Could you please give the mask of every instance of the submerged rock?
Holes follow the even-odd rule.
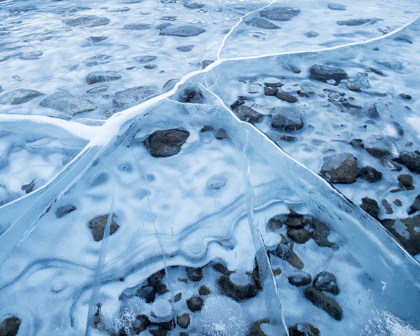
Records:
[[[288,278],[288,280],[291,285],[298,287],[309,285],[311,283],[312,279],[311,275],[305,272],[301,271],[291,274]]]
[[[297,243],[302,244],[306,243],[310,238],[311,236],[310,232],[304,229],[289,229],[287,232],[288,237],[289,237],[294,241]]]
[[[0,325],[0,335],[3,336],[16,336],[18,333],[21,324],[21,320],[18,317],[12,316],[3,320],[1,324]]]
[[[122,77],[118,72],[112,71],[98,71],[90,73],[89,73],[86,78],[86,82],[90,85],[98,83],[105,82],[114,81],[122,78]]]
[[[320,336],[321,334],[318,328],[312,325],[313,324],[303,323],[298,323],[296,324],[288,327],[289,335],[290,336]]]
[[[348,77],[347,73],[342,69],[329,66],[316,64],[311,67],[310,70],[311,77],[313,78],[321,81],[334,80],[338,82]]]
[[[420,195],[417,195],[413,203],[410,207],[407,212],[409,215],[413,214],[418,211],[420,210]]]
[[[172,27],[168,27],[162,30],[161,31],[159,35],[172,36],[183,37],[187,37],[196,36],[201,34],[205,32],[205,30],[199,27],[190,25],[183,25],[185,26]]]
[[[89,222],[88,226],[91,231],[94,240],[98,242],[102,240],[104,236],[106,226],[109,215],[105,214],[106,215],[101,215],[94,218]],[[111,236],[112,235],[117,231],[120,226],[118,225],[114,219],[116,215],[113,215],[111,220],[110,227],[109,235]]]
[[[245,284],[237,284],[230,279],[233,273],[228,271],[221,276],[217,281],[218,288],[221,294],[225,295],[238,302],[250,299],[256,296],[258,292],[258,288],[255,280],[253,276],[248,276],[248,282]]]
[[[156,86],[139,86],[141,87],[136,87],[117,92],[115,94],[113,102],[114,110],[117,112],[127,109],[140,103],[149,97],[154,95],[158,93]]]
[[[147,30],[151,28],[151,25],[147,24],[135,23],[132,23],[124,25],[123,29],[130,30],[137,30],[135,31],[142,30]]]
[[[374,218],[378,218],[379,216],[380,209],[377,201],[373,199],[367,197],[363,197],[362,200],[361,208]]]
[[[80,113],[92,111],[98,107],[94,103],[87,99],[81,98],[74,98],[70,93],[63,91],[59,91],[49,96],[40,102],[40,106],[54,109],[74,115]]]
[[[374,183],[379,181],[382,180],[383,175],[381,172],[370,166],[367,166],[360,169],[360,177],[366,180],[371,183]]]
[[[400,159],[396,160],[396,161],[404,165],[411,171],[415,173],[420,174],[420,151],[416,151],[412,152],[402,151],[399,158]]]
[[[78,208],[72,204],[68,204],[63,206],[62,206],[57,209],[55,214],[57,218],[60,218],[76,210]]]
[[[246,22],[246,24],[252,26],[263,29],[280,29],[282,28],[278,26],[265,19],[259,18],[254,18],[253,20]]]
[[[292,107],[276,107],[271,110],[271,112],[273,115],[271,126],[279,130],[290,132],[298,130],[303,128],[304,124],[302,119],[300,110],[296,108]]]
[[[181,129],[170,129],[166,130],[156,131],[149,136],[145,142],[145,145],[149,152],[153,157],[168,157],[176,155],[181,151],[181,148],[188,138],[190,134],[188,131]]]
[[[67,26],[76,27],[80,26],[81,27],[94,27],[98,26],[107,25],[111,22],[110,21],[109,19],[105,17],[100,17],[93,15],[85,15],[87,16],[83,16],[64,21]]]
[[[201,310],[204,304],[204,300],[200,297],[195,295],[187,299],[187,305],[189,310],[193,312],[196,312]]]
[[[318,274],[315,278],[313,283],[313,287],[314,287],[321,291],[326,292],[324,291],[329,292],[334,295],[338,295],[340,292],[340,290],[338,286],[336,276],[330,272],[326,271],[323,271]]]
[[[187,267],[186,269],[187,275],[189,279],[195,282],[199,281],[203,279],[203,273],[201,268],[197,268]]]
[[[261,16],[271,20],[280,21],[289,21],[291,20],[300,13],[300,10],[294,8],[288,7],[270,7],[268,8],[263,10],[259,12]]]
[[[239,106],[234,109],[234,113],[238,116],[239,119],[243,121],[247,121],[251,123],[255,123],[259,122],[263,118],[262,114],[247,106],[243,105],[242,105],[240,106]]]
[[[326,312],[333,318],[336,320],[341,320],[343,316],[343,311],[340,305],[336,301],[325,294],[319,290],[313,287],[307,287],[304,291],[304,297],[311,302],[317,307],[324,310]]]
[[[331,183],[337,183],[350,184],[356,181],[356,179],[359,174],[359,170],[357,166],[357,160],[352,154],[348,153],[341,153],[337,154],[331,155],[324,158],[324,163],[321,169],[321,174],[328,178]]]
[[[177,317],[177,323],[181,328],[186,329],[187,329],[190,324],[190,314],[186,313],[182,314],[184,315],[178,316]]]
[[[368,23],[371,24],[373,24],[380,20],[375,18],[374,18],[372,19],[352,19],[340,21],[337,21],[337,25],[344,26],[358,26],[363,25]]]
[[[410,254],[414,256],[420,253],[420,214],[415,215],[415,216],[402,219],[385,219],[381,221],[382,225],[392,233],[401,243]]]
[[[281,100],[290,103],[295,103],[299,100],[297,98],[289,93],[281,91],[279,91],[276,93],[276,97]]]
[[[411,189],[413,186],[413,177],[409,174],[402,174],[398,176],[398,180],[402,187],[406,188],[407,189]]]
[[[44,95],[44,94],[35,90],[19,89],[10,92],[4,95],[0,98],[0,104],[5,105],[15,105],[24,103],[29,101],[34,98]]]
[[[338,3],[330,3],[329,5],[328,3],[328,8],[332,10],[346,10],[346,6]]]

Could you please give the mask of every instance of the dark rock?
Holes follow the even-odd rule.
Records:
[[[176,155],[181,151],[181,148],[188,138],[190,134],[188,131],[181,129],[170,129],[166,130],[156,131],[149,136],[145,142],[145,145],[149,152],[153,157],[168,157]]]
[[[283,226],[283,221],[274,217],[268,221],[268,228],[269,226],[270,230],[275,231],[279,229]]]
[[[328,3],[328,8],[332,10],[346,10],[346,6],[343,5],[338,3],[330,3],[329,5]]]
[[[411,171],[415,173],[420,174],[420,152],[418,151],[412,152],[403,151],[400,155],[399,159],[396,161],[404,165]]]
[[[135,334],[140,334],[143,330],[144,332],[151,323],[146,315],[138,315],[135,320],[133,324],[133,330]]]
[[[140,103],[150,97],[158,93],[156,87],[152,86],[142,86],[128,89],[122,91],[116,92],[114,98],[113,103],[115,111],[118,112],[127,109]]]
[[[247,121],[251,123],[255,123],[259,122],[263,118],[262,114],[247,106],[243,105],[241,105],[234,109],[234,113],[238,116],[239,119],[243,121]]]
[[[106,215],[101,215],[94,218],[89,222],[88,226],[92,233],[93,239],[98,242],[102,240],[104,236],[106,226],[109,215],[105,214]],[[116,222],[114,219],[116,215],[112,215],[112,219],[111,221],[109,234],[110,236],[114,234],[118,229],[120,227]]]
[[[402,174],[398,176],[398,180],[401,185],[405,188],[409,189],[413,187],[413,177],[409,174]]]
[[[147,281],[148,285],[153,287],[154,288],[159,288],[159,287],[162,283],[162,281],[165,275],[165,271],[166,270],[162,269],[161,270],[154,273],[148,277]]]
[[[26,194],[28,194],[32,192],[34,190],[35,186],[35,180],[32,180],[31,183],[23,185],[22,184],[21,190],[26,192]]]
[[[289,103],[295,103],[299,100],[296,97],[286,92],[280,91],[278,91],[276,95],[277,98],[281,100],[285,101]]]
[[[306,323],[298,323],[296,324],[288,327],[289,335],[290,336],[320,336],[321,334],[318,328],[310,324]]]
[[[181,328],[186,329],[187,329],[190,324],[190,314],[186,313],[182,314],[184,315],[178,316],[177,317],[177,323]]]
[[[292,132],[303,128],[304,124],[301,116],[301,112],[297,108],[291,107],[287,107],[279,106],[281,107],[276,107],[271,110],[273,116],[271,124],[272,127],[282,131]]]
[[[205,69],[206,68],[213,63],[215,62],[212,60],[205,60],[203,61],[202,62],[202,69]]]
[[[107,25],[111,22],[110,21],[109,19],[105,17],[100,17],[93,15],[85,15],[87,16],[83,16],[76,18],[71,19],[64,21],[66,25],[70,26],[71,27],[94,27],[98,26]]]
[[[167,331],[162,329],[159,327],[155,328],[151,328],[149,329],[149,333],[153,336],[165,336],[167,335]]]
[[[215,135],[215,138],[219,140],[230,139],[230,138],[225,129],[221,128],[219,129],[218,129]]]
[[[91,73],[87,75],[86,80],[86,82],[90,85],[98,83],[105,82],[114,81],[119,79],[123,77],[115,71],[97,71]]]
[[[265,19],[259,18],[255,18],[250,21],[246,22],[247,25],[250,25],[258,28],[265,29],[280,29],[282,28],[278,26]]]
[[[205,296],[210,294],[211,292],[211,291],[207,286],[201,285],[203,286],[200,286],[198,290],[199,294],[200,295]]]
[[[407,100],[411,100],[412,98],[413,97],[407,94],[402,93],[399,95],[402,99]]]
[[[362,209],[368,213],[368,214],[377,219],[379,216],[380,209],[378,204],[376,200],[367,197],[363,197],[365,198],[362,198],[362,204],[360,205]]]
[[[88,90],[85,92],[91,94],[103,92],[108,90],[108,86],[104,85],[100,85],[102,86],[98,86]]]
[[[367,115],[371,118],[372,118],[376,119],[380,117],[378,110],[376,105],[371,106],[368,110],[367,113]]]
[[[325,292],[329,292],[334,295],[338,295],[340,292],[340,290],[338,286],[336,276],[330,272],[326,271],[323,271],[318,274],[315,278],[313,283],[313,287],[314,287],[321,291]]]
[[[381,221],[382,225],[392,233],[401,243],[410,254],[414,256],[420,253],[420,214],[415,215],[415,216],[397,220],[393,219],[385,219]]]
[[[220,263],[217,263],[213,265],[212,268],[216,271],[220,273],[226,273],[228,270],[225,265],[224,265]]]
[[[231,109],[234,110],[239,106],[243,105],[245,104],[245,100],[243,99],[237,99],[234,103],[230,105]]]
[[[413,44],[413,42],[411,38],[406,34],[403,34],[393,39],[396,41],[403,42],[410,44]]]
[[[269,87],[265,86],[264,89],[264,94],[267,96],[275,96],[278,92],[278,88],[274,87]]]
[[[193,282],[199,281],[203,279],[203,273],[201,268],[197,268],[187,267],[186,269],[187,275],[190,280],[195,281]]]
[[[187,305],[190,311],[195,312],[200,311],[202,308],[204,304],[204,302],[202,298],[194,295],[195,296],[190,297],[186,302],[187,302]]]
[[[349,142],[350,144],[351,145],[356,148],[364,148],[364,143],[362,139],[353,139]]]
[[[179,293],[175,295],[174,298],[174,302],[179,302],[180,301],[182,297],[182,293]]]
[[[257,285],[253,276],[249,276],[249,282],[244,285],[240,285],[236,284],[230,279],[232,272],[225,272],[219,279],[218,277],[217,283],[220,293],[229,297],[234,300],[239,302],[242,301],[253,298],[257,295],[258,291]]]
[[[411,215],[420,210],[420,195],[417,195],[413,203],[407,211],[409,215]]]
[[[148,64],[144,66],[144,68],[149,70],[156,69],[157,67],[157,65],[155,64]]]
[[[328,296],[317,289],[313,287],[307,287],[304,291],[304,297],[311,302],[317,307],[324,310],[326,312],[334,319],[340,321],[343,316],[343,311],[340,305],[333,299]]]
[[[308,31],[310,32],[306,32],[304,35],[309,38],[314,38],[320,35],[319,34],[319,33],[312,31]]]
[[[383,76],[384,76],[386,75],[382,72],[383,71],[379,69],[374,67],[369,67],[370,70],[376,74]]]
[[[401,205],[402,207],[402,203],[401,200],[397,199],[395,201],[394,199],[394,204],[400,207]]]
[[[311,223],[314,229],[311,233],[312,239],[316,242],[318,246],[335,248],[336,244],[331,242],[328,240],[328,236],[331,230],[327,224],[322,222],[315,218],[314,218]]]
[[[328,80],[334,80],[338,82],[348,77],[346,72],[342,69],[329,66],[322,65],[316,64],[311,67],[310,70],[311,77],[317,80],[323,81],[324,82]]]
[[[352,154],[348,153],[340,153],[324,157],[324,163],[321,169],[321,174],[328,178],[332,183],[337,183],[350,184],[356,181],[357,176],[359,175],[359,171],[357,165],[357,160]]]
[[[153,287],[151,286],[144,286],[140,288],[139,288],[136,293],[136,296],[141,298],[145,300],[146,303],[152,303],[155,299],[155,292]]]
[[[207,132],[213,132],[214,130],[214,128],[213,127],[209,125],[204,125],[206,126],[203,126],[200,132],[202,133]]]
[[[260,12],[260,16],[264,17],[271,20],[280,21],[289,21],[299,14],[301,12],[297,9],[296,9],[289,7],[270,7],[266,9],[261,11]]]
[[[379,181],[382,179],[383,175],[381,172],[370,166],[367,166],[360,169],[360,176],[361,178],[366,180],[371,183],[374,183]]]
[[[385,160],[391,158],[392,156],[391,152],[388,149],[379,147],[365,147],[365,150],[372,156],[376,158],[381,160]]]
[[[177,96],[177,100],[180,102],[184,103],[199,104],[203,104],[207,101],[204,96],[203,91],[197,86],[195,86],[191,85],[186,87],[181,90]]]
[[[133,57],[133,59],[140,63],[144,63],[152,61],[156,59],[158,57],[151,55],[145,55],[141,56],[137,56]]]
[[[204,7],[205,5],[201,3],[197,2],[186,2],[182,5],[184,5],[184,7],[191,9],[200,9]]]
[[[164,22],[166,23],[162,23],[155,27],[156,29],[161,30],[162,30],[168,27],[172,26],[172,24],[168,22]]]
[[[84,64],[89,67],[96,66],[100,64],[105,64],[110,62],[110,60],[111,56],[107,54],[98,54],[98,55],[88,58],[84,60],[83,61]]]
[[[288,237],[289,237],[294,241],[297,243],[302,244],[306,243],[310,238],[311,237],[310,232],[304,229],[289,229],[287,232]]]
[[[180,46],[176,48],[178,50],[182,52],[188,52],[192,50],[194,46],[195,45],[187,45],[185,46]]]
[[[201,34],[205,32],[205,30],[199,27],[190,25],[183,25],[185,26],[172,27],[168,27],[162,30],[161,29],[160,35],[170,36],[185,37],[196,36]]]
[[[293,252],[291,256],[287,259],[287,262],[294,267],[300,270],[304,268],[304,264],[303,262],[298,255],[294,252]]]
[[[163,16],[159,19],[161,20],[166,21],[175,21],[179,19],[177,16]]]
[[[151,25],[149,24],[145,24],[132,23],[124,25],[123,29],[130,30],[135,30],[137,31],[142,30],[146,30],[151,28]]]
[[[281,135],[280,137],[280,141],[281,140],[289,142],[293,142],[296,141],[297,138],[293,136],[287,135]]]
[[[40,106],[54,109],[74,115],[81,113],[95,110],[97,107],[93,102],[87,99],[81,98],[74,98],[70,93],[63,91],[58,91],[51,95],[46,98],[40,102]]]
[[[285,260],[291,264],[294,268],[301,269],[305,266],[301,260],[296,254],[293,250],[293,241],[288,241],[287,238],[282,235],[282,239],[280,243],[277,247],[273,254],[281,259]]]
[[[311,283],[312,279],[310,274],[306,273],[307,272],[299,271],[301,272],[294,273],[289,276],[288,275],[288,280],[291,285],[298,287],[305,286]]]
[[[363,25],[368,23],[371,24],[373,24],[380,20],[375,18],[374,18],[372,19],[352,19],[341,21],[337,21],[337,25],[344,26],[358,26]]]
[[[274,83],[264,82],[264,85],[265,87],[280,88],[283,86],[284,86],[284,84],[279,82]]]
[[[296,213],[292,208],[289,214],[288,214],[286,219],[284,222],[284,223],[288,228],[289,229],[301,229],[307,224],[307,220],[306,219],[303,215]]]
[[[261,325],[264,324],[269,324],[271,320],[267,319],[263,319],[263,320],[256,321],[252,324],[250,329],[246,336],[269,336],[262,330]]]
[[[22,89],[18,89],[10,92],[4,95],[0,98],[0,104],[5,105],[15,105],[24,103],[29,101],[34,98],[44,95],[43,93],[33,90]]]
[[[108,36],[90,36],[88,39],[89,44],[90,42],[94,43],[98,43],[105,40],[109,38]]]
[[[67,204],[67,205],[62,206],[57,209],[55,214],[57,218],[60,218],[76,210],[77,209],[76,206],[75,206],[71,204]]]
[[[381,202],[386,211],[386,214],[393,214],[393,210],[391,204],[385,199],[383,199],[382,202]]]
[[[16,336],[18,333],[21,324],[21,320],[18,317],[12,316],[3,320],[1,324],[0,325],[0,335],[3,336]]]

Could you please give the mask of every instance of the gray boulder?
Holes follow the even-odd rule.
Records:
[[[312,78],[321,81],[334,80],[338,82],[348,77],[347,73],[342,69],[324,65],[314,64],[310,69],[310,73]]]
[[[75,98],[68,92],[61,91],[53,94],[49,96],[40,102],[40,106],[54,109],[74,115],[84,112],[93,111],[98,107],[94,103],[87,99],[79,98]]]
[[[145,145],[149,152],[153,157],[168,157],[176,155],[181,151],[181,148],[188,138],[190,133],[185,130],[181,129],[170,129],[168,130],[162,130],[153,132],[145,141]]]
[[[329,292],[334,295],[338,295],[340,292],[340,290],[338,286],[336,276],[330,272],[326,271],[323,271],[318,274],[315,278],[313,283],[313,287],[314,287],[321,291],[325,292]]]
[[[319,290],[313,287],[307,287],[304,291],[304,297],[311,302],[317,307],[324,310],[326,312],[334,319],[340,321],[343,316],[343,311],[340,305],[336,301],[325,294]]]
[[[106,214],[104,215],[96,216],[89,222],[88,226],[91,231],[93,238],[96,242],[100,241],[103,239],[107,222],[109,216],[110,215]],[[112,219],[110,225],[110,230],[109,234],[110,236],[114,234],[119,228],[120,226],[116,223],[115,219],[115,215],[112,215]]]
[[[114,81],[120,79],[122,76],[118,73],[114,71],[98,71],[90,73],[89,73],[86,78],[86,82],[91,85],[94,84],[104,82]]]
[[[247,106],[243,105],[241,105],[234,109],[234,113],[237,115],[240,120],[244,121],[248,121],[251,123],[255,123],[261,121],[261,120],[263,116],[262,114]]]
[[[411,171],[415,173],[420,174],[420,152],[418,151],[411,152],[403,151],[400,155],[399,159],[396,161],[404,165]]]
[[[263,29],[270,29],[268,30],[276,29],[280,29],[282,28],[278,26],[265,19],[260,18],[256,18],[247,22],[246,23],[246,24],[251,26]]]
[[[140,103],[145,100],[145,99],[158,93],[156,86],[141,86],[139,87],[132,88],[117,92],[115,94],[113,102],[114,110],[117,112],[127,109]]]
[[[172,27],[168,27],[162,30],[161,31],[159,35],[169,36],[186,37],[196,36],[201,34],[205,32],[205,30],[199,27],[191,25],[183,25],[185,26]]]
[[[359,174],[359,170],[357,166],[357,160],[352,154],[348,153],[340,153],[325,157],[323,165],[321,169],[321,174],[328,178],[332,183],[338,183],[349,184],[355,182],[357,177]]]
[[[289,93],[283,91],[279,91],[276,93],[276,97],[281,100],[285,101],[289,103],[295,103],[299,100],[297,98]]]
[[[111,22],[110,21],[109,19],[105,17],[100,17],[93,15],[85,15],[87,16],[82,16],[80,17],[67,20],[64,21],[67,26],[74,27],[94,27],[98,26],[107,25]]]
[[[261,11],[260,12],[260,16],[261,16],[268,19],[278,21],[289,21],[299,14],[300,10],[289,7],[270,7],[266,9]]]
[[[290,132],[298,130],[303,128],[304,124],[301,116],[301,112],[297,108],[289,107],[276,107],[271,110],[273,116],[271,126],[279,130]]]
[[[10,92],[4,95],[0,98],[0,104],[5,105],[15,105],[24,103],[29,101],[34,98],[44,95],[43,93],[33,90],[22,89],[18,89]]]

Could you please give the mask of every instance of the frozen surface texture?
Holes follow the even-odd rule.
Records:
[[[302,2],[133,0],[109,1],[5,1],[0,2],[0,127],[0,335],[197,335],[202,336],[375,335],[416,336],[420,329],[420,196],[420,123],[418,98],[420,9],[417,1]]]

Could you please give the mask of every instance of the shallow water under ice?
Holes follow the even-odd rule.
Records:
[[[18,335],[283,335],[292,334],[296,324],[309,323],[323,335],[419,335],[420,325],[420,266],[402,246],[409,246],[357,206],[363,196],[396,201],[397,194],[403,205],[387,217],[401,219],[415,195],[415,189],[389,192],[398,187],[390,159],[381,161],[347,142],[360,137],[367,146],[381,146],[390,150],[417,149],[419,130],[417,126],[418,21],[411,23],[418,15],[417,2],[341,2],[342,7],[324,2],[219,1],[202,4],[189,1],[126,1],[65,2],[7,1],[0,2],[1,28],[0,75],[1,187],[0,230],[0,332],[11,315],[20,318]],[[371,165],[384,173],[381,182],[371,183],[361,180],[349,185],[327,183],[318,173],[325,155],[338,152],[354,153],[360,166]],[[263,92],[266,83],[282,83],[281,90],[299,98],[293,107],[301,112],[304,128],[289,133],[271,128],[271,108],[291,105]],[[315,81],[308,76],[309,68],[316,63],[343,68],[351,78],[341,83]],[[263,116],[253,125],[238,119],[229,106],[239,98]],[[195,37],[177,37],[158,34],[188,24],[205,30]],[[42,94],[10,104],[10,93],[19,89],[35,89]],[[347,85],[354,78],[365,79],[359,91],[348,92]],[[289,21],[272,20],[277,7],[283,7]],[[323,276],[334,277],[327,291],[315,283]],[[260,28],[258,18],[267,18],[281,29]],[[358,107],[343,108],[344,100],[334,103],[340,95]],[[87,74],[98,71],[95,76],[96,85],[88,84]],[[375,102],[380,117],[367,114]],[[148,91],[124,91],[138,86],[148,86]],[[412,99],[404,102],[399,93],[410,94]],[[171,23],[165,28],[155,29],[160,23]],[[303,34],[316,29],[318,36]],[[172,87],[178,79],[186,85]],[[97,86],[96,94],[86,91]],[[412,174],[417,186],[419,176]]]

